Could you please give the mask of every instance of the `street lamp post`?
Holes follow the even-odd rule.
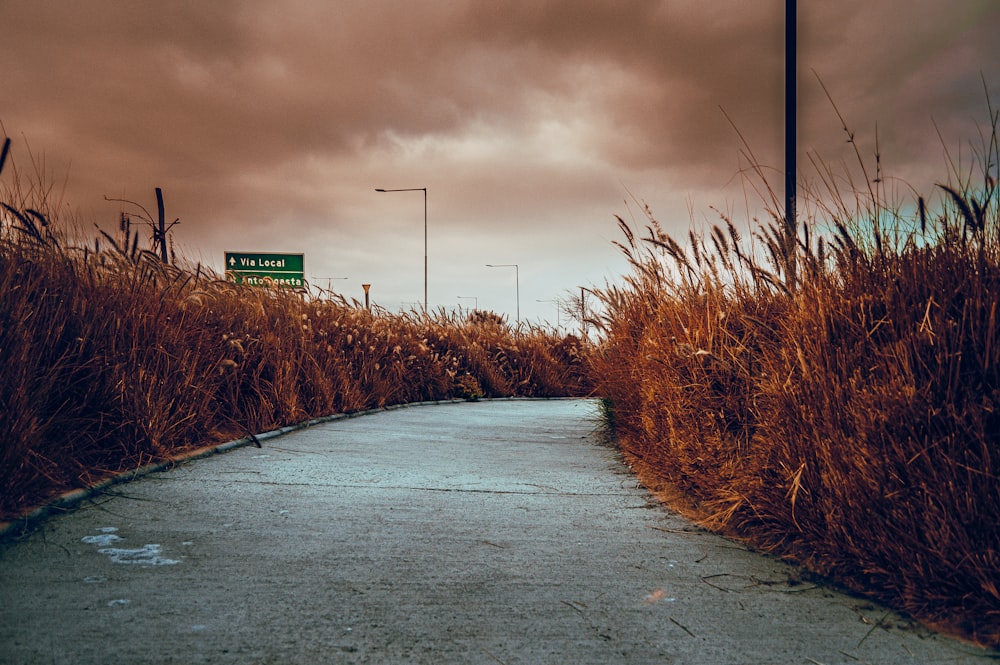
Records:
[[[313,276],[313,280],[326,279],[328,283],[326,291],[328,294],[332,292],[332,280],[348,280],[350,277],[321,277]],[[317,287],[318,288],[322,293],[322,287]]]
[[[519,330],[520,324],[519,293],[519,269],[518,264],[486,264],[486,267],[496,268],[507,267],[514,267],[515,271],[516,285],[517,327]]]
[[[389,189],[378,188],[374,191],[385,193],[390,192],[422,191],[424,195],[424,300],[423,307],[425,317],[428,313],[427,276],[428,269],[427,246],[427,187],[421,188]]]
[[[556,305],[557,316],[557,320],[556,331],[557,335],[561,326],[560,323],[560,302],[557,300],[536,300],[536,302],[545,303],[551,303]]]
[[[473,312],[478,311],[478,297],[476,296],[456,296],[457,299],[474,299],[474,307]]]

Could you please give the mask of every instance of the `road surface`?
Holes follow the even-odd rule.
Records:
[[[320,663],[824,663],[994,663],[989,652],[933,634],[872,603],[803,580],[795,569],[704,532],[657,504],[594,434],[596,403],[587,400],[503,401],[405,408],[317,425],[219,455],[190,462],[111,488],[67,514],[51,518],[28,535],[0,545],[0,663],[92,664],[165,663],[315,664]]]

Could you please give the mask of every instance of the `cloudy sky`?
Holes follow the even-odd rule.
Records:
[[[555,305],[545,302],[618,276],[626,268],[610,241],[619,239],[613,215],[640,217],[645,202],[667,229],[680,233],[718,220],[712,207],[745,217],[742,147],[728,114],[762,164],[780,173],[783,151],[784,1],[778,0],[173,0],[0,0],[0,122],[13,141],[17,168],[30,171],[28,148],[62,197],[62,206],[87,224],[114,231],[120,206],[104,197],[132,199],[155,211],[154,187],[162,187],[177,253],[221,270],[224,250],[305,253],[307,278],[362,299],[362,282],[372,283],[372,299],[390,309],[419,305],[423,298],[423,192],[377,193],[376,188],[428,188],[428,286],[430,307],[481,307],[516,317],[515,270],[485,264],[518,264],[521,319],[555,323]],[[976,138],[987,117],[983,78],[996,106],[1000,105],[1000,2],[996,0],[799,0],[799,162],[805,172],[813,152],[833,166],[851,157],[837,116],[816,80],[820,76],[868,157],[874,153],[876,125],[884,172],[925,193],[947,176],[939,130],[952,149]]]

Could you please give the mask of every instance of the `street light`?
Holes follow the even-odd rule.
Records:
[[[519,271],[518,264],[486,264],[486,267],[496,268],[507,267],[514,267],[515,269],[516,286],[517,318],[517,324],[518,330],[520,325],[519,293]]]
[[[474,296],[468,297],[470,296],[456,296],[457,299],[474,299],[475,303],[473,312],[478,310],[478,297]]]
[[[557,322],[556,329],[557,335],[560,328],[560,302],[557,300],[536,300],[536,302],[545,303],[551,303],[556,305],[557,317]]]
[[[328,285],[326,291],[328,293],[332,293],[332,280],[348,280],[350,277],[323,277],[313,276],[312,278],[315,280],[327,279]],[[322,287],[317,287],[321,291],[322,291]]]
[[[390,189],[378,188],[374,191],[385,193],[390,192],[422,191],[424,195],[424,305],[423,303],[424,315],[426,316],[428,312],[427,279],[427,268],[428,264],[427,253],[427,187],[422,188]]]

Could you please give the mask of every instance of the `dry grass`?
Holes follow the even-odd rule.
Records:
[[[595,291],[601,302],[602,343],[595,349],[533,329],[519,334],[489,315],[460,320],[441,312],[429,316],[369,312],[350,304],[232,285],[201,269],[172,266],[137,248],[137,237],[101,238],[90,247],[71,246],[55,230],[51,191],[14,173],[0,212],[0,443],[0,516],[11,516],[53,494],[182,450],[323,415],[422,400],[514,395],[603,395],[607,425],[648,480],[669,489],[683,509],[707,525],[776,553],[917,617],[985,644],[1000,646],[1000,269],[997,116],[991,109],[992,130],[980,148],[982,182],[954,176],[934,206],[920,198],[912,207],[886,203],[879,170],[851,181],[819,167],[820,187],[799,209],[809,210],[802,228],[790,228],[777,216],[744,238],[727,218],[709,233],[678,240],[666,234],[649,211],[643,235],[622,221],[622,248],[633,268],[620,282]]]
[[[606,312],[601,324],[605,338],[592,360],[597,387],[622,446],[647,473],[683,496],[686,510],[711,527],[798,562],[853,589],[875,596],[912,615],[984,644],[1000,646],[1000,284],[1000,222],[997,185],[997,114],[991,110],[992,132],[979,148],[981,182],[975,187],[968,178],[939,188],[940,200],[933,207],[921,198],[910,207],[886,204],[876,176],[865,175],[857,203],[845,204],[826,170],[824,195],[811,202],[811,215],[800,229],[789,229],[779,217],[755,230],[749,243],[727,219],[708,234],[679,241],[665,234],[650,213],[643,237],[622,221],[622,248],[633,268],[623,283],[598,290]]]
[[[226,282],[196,266],[189,269],[165,264],[154,254],[138,249],[139,238],[127,227],[118,238],[105,234],[85,247],[71,245],[58,230],[49,190],[7,166],[0,218],[0,358],[0,475],[3,479],[0,518],[11,517],[57,493],[182,451],[331,414],[417,401],[483,397],[580,395],[588,391],[580,360],[581,344],[574,338],[559,339],[539,329],[516,332],[496,317],[461,320],[440,313],[430,317],[371,312],[350,303],[315,299],[285,290],[270,291]]]

